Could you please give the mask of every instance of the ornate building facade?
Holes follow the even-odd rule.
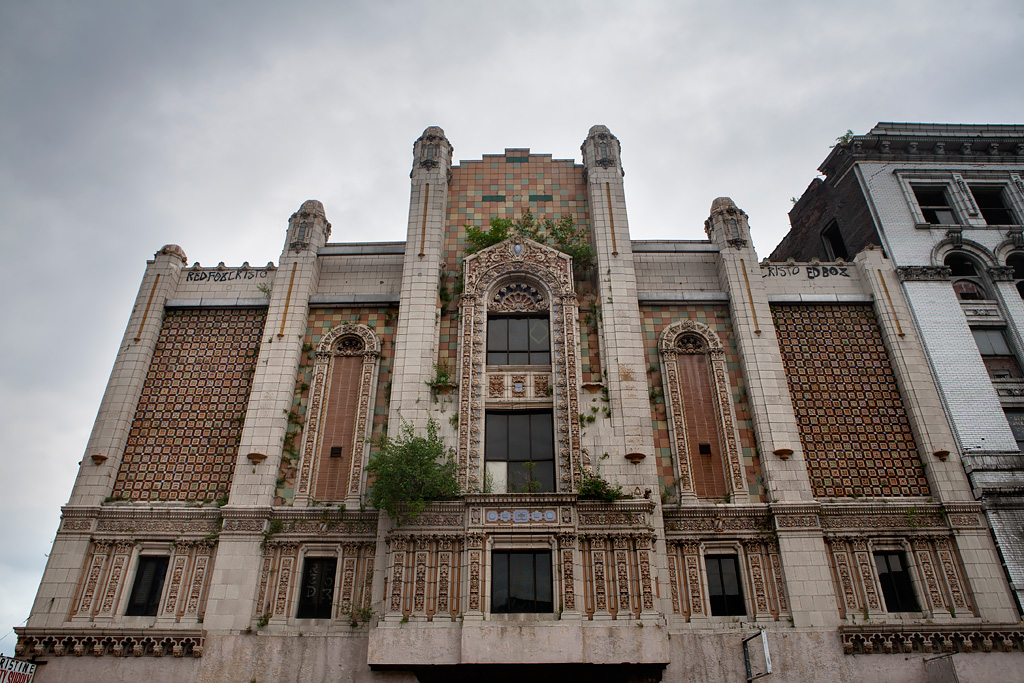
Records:
[[[401,243],[329,243],[331,228],[320,202],[308,200],[290,217],[280,263],[262,268],[188,265],[182,248],[168,244],[150,261],[28,623],[19,630],[18,655],[41,662],[39,680],[421,680],[512,680],[665,681],[745,679],[743,639],[764,630],[778,680],[926,680],[940,667],[958,668],[962,680],[1014,680],[1024,662],[1019,616],[984,514],[972,491],[906,295],[893,265],[878,248],[828,263],[758,264],[745,213],[726,197],[714,200],[701,241],[631,240],[618,139],[597,125],[582,143],[583,164],[518,149],[452,165],[452,147],[441,128],[429,127],[414,145],[407,239]],[[367,465],[375,439],[405,423],[422,433],[436,423],[458,466],[461,494],[400,525],[367,505]],[[469,254],[465,226],[486,227],[491,216],[518,218],[528,212],[547,219],[569,216],[586,231],[595,256],[589,269],[548,245],[518,235]],[[597,476],[623,489],[611,502],[582,497],[583,482]],[[760,640],[750,645],[754,674],[766,667]]]
[[[836,146],[819,168],[825,177],[812,182],[791,213],[792,230],[773,253],[772,260],[848,257],[871,244],[881,247],[896,268],[897,278],[910,307],[976,498],[983,502],[1020,611],[1024,603],[1024,391],[1022,367],[1024,317],[1024,126],[880,123],[864,136],[854,136]]]

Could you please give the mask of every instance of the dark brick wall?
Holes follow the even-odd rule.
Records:
[[[800,261],[809,261],[816,258],[822,261],[830,261],[820,234],[832,221],[836,221],[851,260],[858,253],[871,244],[881,245],[867,202],[854,173],[848,172],[836,184],[831,180],[814,179],[789,214],[791,229],[769,257],[770,261],[783,261],[790,258]]]

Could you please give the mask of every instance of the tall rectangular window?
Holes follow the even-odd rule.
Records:
[[[923,186],[913,185],[912,189],[926,223],[940,225],[959,224],[957,220],[949,201],[944,186]]]
[[[332,609],[337,562],[337,558],[326,558],[306,557],[304,567],[298,609],[296,617],[302,619],[327,619],[332,617]]]
[[[746,611],[741,588],[738,558],[736,555],[707,555],[705,559],[711,615],[716,616],[738,616],[745,615]]]
[[[912,585],[904,554],[900,552],[875,552],[874,557],[885,603],[888,612],[916,612],[920,611]]]
[[[169,561],[169,556],[141,556],[139,562],[125,615],[130,616],[156,616]]]
[[[1006,340],[1004,333],[1001,329],[987,328],[973,328],[971,329],[984,363],[992,379],[1015,379],[1024,378],[1018,363]]]
[[[489,482],[489,492],[498,493],[510,492],[519,493],[551,492],[555,490],[554,473],[553,417],[550,410],[541,411],[487,412],[485,424],[485,490]]]
[[[513,317],[505,316],[488,318],[487,345],[487,364],[492,365],[546,365],[551,363],[549,324],[548,317],[532,316]]]
[[[821,233],[821,237],[827,254],[828,260],[833,261],[838,259],[849,260],[849,255],[837,222],[833,219],[829,224]]]
[[[492,556],[491,613],[549,613],[553,611],[552,566],[552,556],[549,550],[541,551],[493,551]]]
[[[998,186],[979,186],[971,185],[970,189],[981,213],[988,225],[1019,225],[1005,199],[1002,187]]]

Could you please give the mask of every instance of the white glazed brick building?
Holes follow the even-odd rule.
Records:
[[[309,200],[290,218],[280,262],[265,268],[188,265],[181,247],[166,245],[149,264],[28,623],[19,630],[18,656],[43,662],[38,679],[246,681],[394,680],[733,681],[747,678],[741,641],[764,629],[778,681],[929,681],[955,667],[962,681],[1015,680],[1024,665],[1018,615],[984,515],[970,488],[904,289],[881,249],[867,249],[847,261],[758,265],[745,214],[725,197],[712,202],[705,242],[631,240],[618,141],[604,126],[594,126],[582,144],[583,165],[518,148],[452,166],[452,147],[441,128],[429,127],[414,145],[408,232],[404,243],[328,243],[331,229],[320,202]],[[406,421],[421,432],[435,419],[459,466],[462,493],[400,526],[365,505],[371,439]],[[548,219],[568,215],[589,231],[596,265],[584,272],[559,250],[516,236],[470,255],[464,227],[529,212]],[[612,503],[578,497],[583,475],[597,474],[625,491]],[[759,643],[752,644],[754,674],[764,668]]]
[[[814,181],[791,213],[793,230],[774,252],[773,259],[827,257],[830,233],[839,236],[841,248],[853,255],[867,244],[880,245],[896,268],[977,498],[983,502],[1020,608],[1024,603],[1024,476],[1024,378],[1020,363],[1024,325],[1024,242],[1024,126],[880,123],[868,133],[836,146],[820,168],[827,179]]]

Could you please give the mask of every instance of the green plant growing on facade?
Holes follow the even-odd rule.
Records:
[[[367,623],[371,619],[374,614],[373,610],[369,608],[353,606],[351,611],[348,616],[350,617],[349,624],[352,628],[357,628],[362,625]]]
[[[520,492],[529,493],[534,493],[539,491],[542,485],[542,484],[534,475],[536,464],[532,461],[523,463],[527,475],[527,479],[523,484]]]
[[[588,229],[576,225],[571,215],[563,216],[556,221],[551,219],[537,220],[531,212],[527,212],[518,219],[495,217],[490,218],[490,226],[487,230],[466,224],[466,253],[471,254],[516,235],[527,238],[556,249],[572,257],[574,270],[578,276],[590,271],[594,261],[594,250],[590,243]]]
[[[580,469],[581,479],[577,492],[580,499],[587,499],[602,500],[610,502],[622,497],[623,493],[621,486],[614,486],[597,474],[592,474]]]
[[[425,382],[432,390],[436,391],[441,388],[453,387],[456,386],[452,372],[448,364],[447,360],[442,360],[441,363],[433,363],[434,376],[429,380]]]
[[[425,436],[417,435],[412,425],[405,421],[394,439],[384,434],[375,441],[377,451],[371,454],[366,471],[376,479],[368,500],[374,507],[386,511],[391,518],[402,524],[418,517],[431,501],[454,498],[459,495],[458,468],[439,433],[439,425],[432,417],[427,423]]]

